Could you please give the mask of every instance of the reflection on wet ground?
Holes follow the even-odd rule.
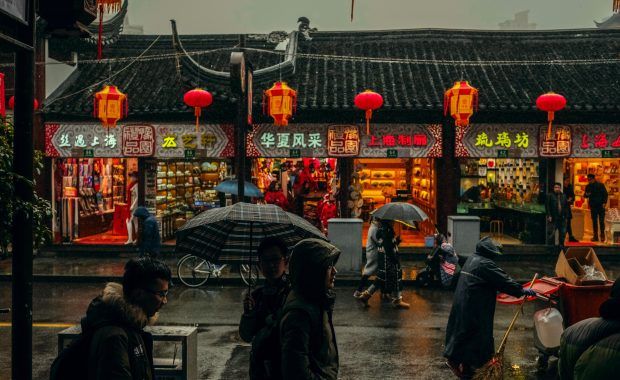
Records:
[[[354,289],[340,287],[334,314],[341,364],[340,379],[446,379],[453,378],[442,357],[445,328],[452,301],[452,292],[430,289],[411,289],[404,292],[404,299],[412,304],[411,309],[405,311],[393,309],[390,304],[380,300],[378,294],[371,300],[369,308],[363,308],[351,296]],[[241,302],[245,288],[213,286],[199,289],[190,289],[178,286],[171,289],[169,304],[161,312],[159,324],[195,325],[199,326],[198,343],[198,363],[200,379],[246,379],[250,348],[237,337],[237,325],[242,309]],[[34,323],[77,323],[91,298],[97,295],[104,284],[35,283]],[[506,353],[510,370],[507,379],[552,379],[552,376],[536,375],[535,362],[537,352],[532,343],[533,326],[532,317],[534,306],[528,303],[510,338]],[[56,333],[63,328],[34,327],[34,379],[47,379],[49,366],[55,355],[56,347]],[[498,342],[515,311],[514,307],[498,305],[495,320],[495,335]],[[4,343],[0,348],[0,379],[10,378],[10,346]],[[0,316],[0,342],[10,342],[9,316]],[[10,283],[0,283],[0,303],[10,305]],[[170,356],[172,348],[158,347],[157,356]]]

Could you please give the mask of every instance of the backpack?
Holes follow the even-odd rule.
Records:
[[[100,325],[96,329],[90,330],[86,333],[82,332],[79,337],[62,350],[54,360],[50,368],[50,380],[83,380],[88,379],[88,364],[91,344],[94,335],[97,329],[106,325]]]
[[[266,325],[257,332],[252,341],[250,356],[250,378],[254,380],[261,379],[277,380],[282,379],[281,368],[280,322],[286,313],[292,310],[302,310],[310,317],[312,326],[317,326],[320,321],[316,314],[309,305],[301,303],[294,302],[286,305],[277,312],[268,316],[266,320]]]

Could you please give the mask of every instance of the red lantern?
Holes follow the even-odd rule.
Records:
[[[14,96],[12,96],[9,98],[8,105],[9,109],[14,110],[15,101]],[[36,98],[35,97],[33,104],[33,109],[36,110],[38,109],[39,104]]]
[[[551,138],[552,123],[554,119],[554,112],[564,109],[566,105],[566,100],[564,96],[551,92],[549,92],[538,97],[536,101],[536,105],[538,109],[548,112],[548,121],[549,121],[547,133],[547,139]]]
[[[450,111],[451,116],[455,119],[455,125],[457,126],[464,127],[469,125],[469,119],[478,108],[478,90],[470,85],[467,81],[460,81],[455,82],[454,86],[446,91],[444,95],[444,117]]]
[[[291,88],[284,82],[279,81],[263,93],[263,112],[270,115],[274,120],[274,124],[277,126],[287,126],[290,119],[296,110],[297,92]]]
[[[370,90],[366,90],[358,95],[354,98],[354,103],[357,108],[361,109],[366,111],[366,133],[370,135],[370,120],[372,116],[372,111],[380,108],[383,104],[383,99],[381,95],[377,93]]]
[[[183,99],[185,104],[190,107],[194,107],[194,114],[196,117],[196,131],[198,131],[199,122],[199,118],[201,115],[201,110],[203,107],[207,107],[211,104],[213,99],[211,93],[207,91],[200,88],[196,88],[185,93]]]
[[[116,123],[121,119],[127,116],[128,108],[127,96],[118,90],[116,86],[112,85],[106,85],[103,90],[96,93],[94,99],[94,116],[98,118],[102,121],[104,127],[116,127]]]

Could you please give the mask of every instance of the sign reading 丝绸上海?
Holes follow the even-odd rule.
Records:
[[[538,125],[508,124],[472,124],[466,127],[456,127],[455,152],[455,157],[536,157],[538,154]]]
[[[229,125],[202,125],[197,133],[194,125],[159,125],[137,124],[119,126],[107,129],[98,124],[70,124],[46,123],[46,155],[50,157],[83,157],[90,153],[83,150],[92,150],[92,157],[149,157],[172,158],[217,157],[234,157],[233,130]]]

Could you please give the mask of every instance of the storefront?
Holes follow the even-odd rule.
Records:
[[[482,235],[491,235],[504,244],[545,244],[545,229],[546,163],[538,156],[539,126],[518,124],[476,124],[465,128],[458,128],[455,144],[455,155],[459,158],[461,178],[459,188],[461,199],[457,206],[457,213],[480,216]]]
[[[605,206],[604,231],[605,240],[600,235],[597,244],[620,244],[620,128],[616,125],[573,125],[571,126],[559,126],[556,130],[554,142],[567,148],[555,154],[564,157],[559,159],[557,165],[562,170],[561,177],[565,185],[571,185],[575,194],[575,199],[572,211],[571,227],[574,237],[581,242],[590,244],[594,235],[593,222],[588,198],[586,194],[586,188],[589,184],[587,175],[594,175],[596,181],[604,185],[608,196]]]
[[[369,136],[354,125],[296,124],[288,127],[278,127],[271,125],[259,125],[248,137],[248,156],[253,157],[253,175],[260,189],[266,189],[273,181],[277,182],[290,210],[297,213],[325,230],[327,219],[337,216],[336,193],[342,180],[338,170],[340,161],[351,160],[354,168],[349,183],[347,205],[352,217],[364,219],[364,243],[366,238],[371,211],[390,201],[402,201],[417,204],[429,215],[430,220],[420,224],[414,228],[399,226],[404,246],[424,246],[424,237],[433,234],[436,220],[436,187],[435,158],[441,156],[441,125],[395,124],[379,124],[373,125]]]
[[[54,243],[101,244],[122,244],[136,239],[137,223],[127,223],[130,212],[139,204],[143,204],[158,218],[163,241],[174,239],[174,233],[179,226],[202,210],[221,205],[213,187],[230,174],[228,158],[234,155],[231,126],[211,125],[201,126],[197,132],[194,125],[161,125],[135,124],[106,129],[98,124],[67,124],[47,123],[46,128],[46,156],[53,160],[52,171],[52,201]]]

